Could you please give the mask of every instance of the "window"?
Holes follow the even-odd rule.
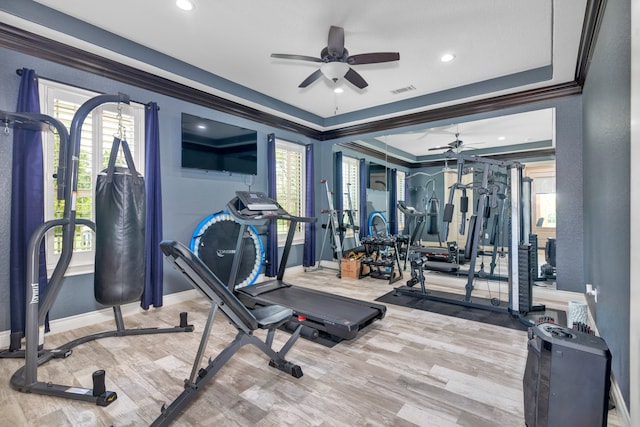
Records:
[[[535,193],[535,200],[537,224],[541,227],[556,228],[556,193]]]
[[[107,165],[114,135],[118,134],[119,122],[119,106],[122,125],[133,156],[136,168],[144,175],[144,106],[136,103],[118,105],[113,102],[96,107],[85,119],[82,129],[80,155],[78,170],[78,190],[76,204],[77,218],[95,221],[93,193],[97,175]],[[40,101],[42,113],[58,119],[69,129],[75,112],[84,102],[99,94],[88,91],[41,79],[39,83]],[[57,199],[57,181],[52,177],[57,171],[60,143],[58,135],[51,132],[45,132],[43,138],[45,161],[45,221],[62,217],[65,201]],[[75,233],[73,256],[67,274],[81,274],[93,272],[94,250],[94,234],[88,227],[78,226]],[[62,227],[55,227],[46,234],[45,243],[47,258],[47,268],[50,273],[55,267],[62,249]]]
[[[296,216],[305,216],[305,146],[291,143],[277,139],[275,152],[276,164],[276,198],[278,203],[290,214]],[[289,221],[282,220],[278,220],[277,224],[278,236],[278,241],[284,244],[289,228]],[[294,236],[294,243],[304,243],[304,223],[299,223]]]
[[[556,165],[554,160],[526,163],[523,174],[528,177],[532,178],[531,189],[531,217],[532,234],[537,235],[540,250],[544,249],[546,241],[551,238],[556,238],[556,228],[557,224],[556,209],[557,196],[556,193]]]
[[[343,207],[345,211],[345,215],[343,219],[343,224],[350,225],[359,226],[359,218],[358,214],[359,210],[359,160],[351,157],[343,156],[342,165],[343,186],[342,190],[343,196]],[[345,235],[345,237],[353,237],[354,233],[352,228],[347,228]],[[353,219],[353,224],[351,224],[347,211],[350,211]]]

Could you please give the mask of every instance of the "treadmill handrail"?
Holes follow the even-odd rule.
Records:
[[[405,201],[398,201],[397,206],[400,211],[404,214],[408,216],[423,217],[429,216],[429,214],[425,212],[417,210],[415,207],[408,206]]]

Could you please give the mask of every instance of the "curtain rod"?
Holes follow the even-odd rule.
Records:
[[[76,85],[72,85],[68,83],[61,81],[42,76],[38,75],[36,75],[37,78],[41,78],[57,83],[75,87],[81,89],[91,91],[95,91],[90,89],[84,88]],[[148,106],[149,102],[143,102],[137,101],[133,99],[130,99],[131,102],[133,102],[144,105],[148,108]],[[23,68],[19,68],[17,69],[16,70],[16,74],[20,76],[22,76],[23,72]],[[158,105],[158,110],[160,110],[160,108]]]

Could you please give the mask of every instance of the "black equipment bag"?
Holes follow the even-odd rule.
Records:
[[[139,300],[144,290],[145,268],[145,203],[146,203],[144,178],[137,172],[127,141],[114,137],[108,165],[98,176],[95,195],[96,219],[96,242],[94,292],[96,301],[104,305],[114,306]],[[115,162],[121,144],[128,167],[116,167]]]

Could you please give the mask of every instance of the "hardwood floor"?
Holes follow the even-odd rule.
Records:
[[[524,426],[522,380],[527,353],[525,332],[387,304],[387,315],[361,332],[355,340],[343,341],[331,349],[300,338],[286,358],[302,366],[304,377],[297,379],[271,368],[263,354],[253,347],[246,347],[233,357],[174,424],[180,426],[376,426]],[[201,298],[125,317],[127,328],[176,325],[181,311],[189,311],[189,321],[197,327],[194,333],[108,338],[78,346],[70,358],[50,361],[38,370],[40,380],[91,387],[91,373],[105,368],[107,389],[118,392],[118,400],[106,407],[37,395],[20,393],[10,388],[9,377],[22,365],[22,360],[6,359],[0,361],[0,426],[141,426],[150,424],[159,414],[161,405],[170,402],[182,392],[183,379],[189,375],[210,305]],[[337,279],[335,271],[326,268],[313,272],[287,272],[288,282],[366,300],[373,300],[393,289],[386,281],[372,279]],[[212,330],[206,355],[213,357],[235,337],[235,330],[220,313]],[[112,325],[106,323],[48,336],[46,344],[50,348],[88,334],[110,329]],[[535,287],[536,301],[562,309],[577,295]],[[427,275],[429,287],[462,290],[464,282],[455,278]],[[619,426],[614,409],[609,416],[609,426]],[[286,341],[287,335],[276,333],[276,348]],[[505,292],[491,283],[493,294]],[[485,287],[477,285],[478,296],[487,291]]]

